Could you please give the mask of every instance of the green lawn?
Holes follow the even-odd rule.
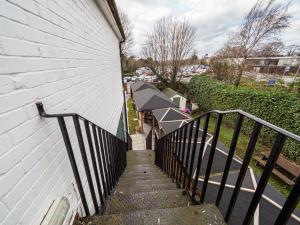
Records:
[[[135,134],[135,128],[139,125],[137,116],[136,112],[134,108],[134,104],[132,98],[129,98],[127,103],[128,107],[128,113],[129,129],[129,134]]]
[[[234,130],[234,128],[227,125],[222,124],[219,135],[219,141],[225,144],[228,149],[229,149],[232,138]],[[243,159],[247,146],[250,137],[244,134],[240,133],[239,139],[238,142],[236,149],[236,155],[242,159]],[[286,197],[288,196],[291,190],[291,188],[285,184],[273,177],[269,178],[269,183],[278,191]],[[256,145],[256,148],[254,154],[257,154],[262,151],[270,150],[270,147],[265,146],[258,142]],[[250,165],[256,173],[261,174],[262,174],[262,168],[256,165],[255,161],[251,159]],[[209,130],[210,133],[213,134],[216,122],[216,118],[214,117],[210,117]],[[300,210],[300,202],[297,206]]]

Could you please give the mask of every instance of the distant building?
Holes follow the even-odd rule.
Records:
[[[170,98],[173,102],[177,104],[181,110],[185,110],[187,107],[187,98],[185,97],[181,94],[170,88],[167,88],[163,90],[163,93]],[[199,109],[199,107],[194,103],[192,103],[191,107],[191,111],[195,111]]]

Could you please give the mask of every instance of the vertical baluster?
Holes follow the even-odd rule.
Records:
[[[215,147],[216,149],[219,133],[223,116],[222,114],[219,114],[217,118],[217,120],[214,132],[212,143],[210,148],[210,152],[209,157],[205,174],[205,176],[202,189],[200,201],[203,203],[206,192],[207,187],[210,174],[214,157],[215,151]]]
[[[171,134],[168,134],[167,137],[167,173],[169,177],[171,173],[170,172],[171,157],[170,156],[170,140]]]
[[[254,214],[257,207],[270,177],[273,169],[282,149],[284,145],[286,138],[286,136],[280,133],[278,133],[270,154],[260,179],[253,197],[244,219],[243,225],[249,225],[252,219]]]
[[[194,137],[191,157],[190,164],[189,172],[188,177],[188,183],[187,185],[189,189],[191,181],[193,175],[192,172],[193,174],[193,169],[195,158],[195,153],[197,145],[198,137],[200,122],[200,117],[195,121],[196,123],[196,125]]]
[[[112,137],[110,133],[109,132],[105,132],[107,133],[107,139],[109,143],[108,153],[110,164],[111,177],[113,189],[115,186],[115,181],[114,170],[113,155],[113,149],[114,145],[113,147]]]
[[[101,128],[98,127],[99,140],[101,147],[101,151],[103,162],[103,164],[105,172],[105,176],[107,187],[107,191],[108,195],[110,195],[112,187],[111,186],[109,175],[108,166],[108,161],[106,153],[106,144],[104,132]]]
[[[100,181],[100,179],[96,162],[96,159],[94,151],[90,129],[89,121],[85,120],[84,121],[84,122],[86,133],[87,138],[90,152],[92,164],[94,171],[95,178],[98,191],[99,198],[101,202],[101,205],[104,206],[104,200],[102,194],[101,186]]]
[[[209,122],[210,114],[209,112],[206,116],[205,124],[203,130],[199,152],[197,164],[197,167],[194,181],[193,186],[192,194],[192,198],[196,198],[195,197],[198,181],[198,179],[201,167],[203,154],[205,145],[206,144],[206,140],[208,128]]]
[[[242,114],[238,114],[238,118],[234,132],[230,147],[227,158],[223,174],[220,187],[218,193],[216,201],[216,205],[219,206],[223,194],[224,188],[226,183],[230,168],[231,164],[234,154],[238,140],[238,139],[242,125],[244,116]]]
[[[171,141],[171,177],[174,182],[174,172],[175,156],[175,132],[172,132]]]
[[[288,197],[279,215],[278,216],[274,225],[286,225],[291,215],[299,202],[300,198],[300,176],[298,176],[298,177],[293,188]]]
[[[158,164],[159,162],[159,166],[163,171],[163,148],[162,144],[163,146],[163,141],[161,140],[157,141],[159,140],[156,140],[157,145],[159,154],[159,160]]]
[[[112,169],[113,175],[114,187],[116,184],[116,169],[115,165],[116,165],[115,161],[116,147],[115,145],[116,137],[114,137],[114,136],[110,134],[111,138],[111,144],[112,146],[111,151],[112,165]]]
[[[190,157],[190,151],[193,131],[194,125],[194,121],[191,121],[190,124],[190,126],[188,134],[188,141],[187,152],[185,162],[185,170],[183,182],[183,187],[186,187],[186,176],[189,174],[187,174],[189,169],[190,161],[189,163]]]
[[[260,123],[256,122],[253,129],[247,148],[243,161],[237,180],[235,186],[227,211],[225,217],[225,221],[228,222],[232,213],[234,207],[243,181],[249,164],[252,154],[255,148],[256,143],[258,139],[259,134],[262,126]]]
[[[163,167],[166,174],[167,172],[167,164],[168,166],[167,159],[168,161],[167,156],[167,137],[165,137],[167,136],[163,137],[162,141],[163,157]]]
[[[177,184],[176,176],[176,172],[178,164],[178,158],[177,154],[178,148],[178,139],[179,133],[177,129],[174,133],[175,136],[174,141],[175,142],[174,145],[174,163],[173,167],[174,179]]]
[[[96,127],[93,123],[92,128],[94,139],[95,145],[97,158],[98,160],[98,165],[100,173],[100,175],[102,183],[103,192],[105,196],[107,196],[106,183],[104,176],[103,165],[102,158],[101,158],[99,145],[97,133]]]
[[[160,142],[159,144],[156,134],[155,136],[155,131],[153,128],[154,133],[154,137],[155,151],[155,164],[158,166],[162,169],[161,160],[161,155],[160,146],[159,148]]]
[[[184,163],[185,155],[186,143],[187,129],[187,125],[185,125],[184,128],[183,143],[181,159],[181,166],[180,177],[179,179],[181,184],[183,184],[183,180],[182,178],[184,171],[185,173]]]
[[[180,169],[182,165],[181,164],[182,160],[181,162],[181,155],[182,139],[182,130],[184,129],[180,128],[179,130],[178,145],[178,154],[177,152],[178,156],[177,164],[176,173],[176,181],[178,186],[180,183],[179,175]]]
[[[58,121],[61,131],[66,148],[67,152],[70,162],[75,179],[79,193],[81,200],[85,213],[86,216],[90,216],[90,214],[84,191],[83,187],[79,173],[77,165],[75,158],[70,140],[66,126],[65,122],[63,117],[57,117]]]
[[[120,153],[119,155],[120,151],[119,152],[120,148],[120,143],[118,138],[116,138],[115,142],[116,148],[115,148],[116,150],[115,155],[115,159],[114,163],[116,172],[116,181],[117,183],[119,179],[120,165],[121,167]]]
[[[81,129],[79,121],[77,114],[76,116],[73,116],[73,120],[75,128],[79,146],[82,158],[85,171],[87,178],[88,183],[92,198],[93,203],[95,210],[96,213],[99,213],[99,208],[98,206],[96,197],[94,187],[92,180],[90,169],[88,163],[87,154],[86,156],[85,148],[82,135]]]
[[[109,135],[107,131],[103,130],[105,138],[106,144],[106,150],[105,148],[107,158],[108,166],[109,179],[110,179],[111,188],[112,190],[114,186],[113,182],[112,169],[112,164],[110,156],[110,152],[111,146],[109,138]]]

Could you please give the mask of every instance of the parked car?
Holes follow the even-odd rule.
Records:
[[[145,80],[145,75],[141,75],[137,78],[142,81]]]
[[[131,81],[131,77],[127,77],[129,76],[123,78],[124,82],[128,82]]]
[[[131,76],[131,81],[135,81],[134,82],[139,80],[137,76],[133,76],[132,78]]]

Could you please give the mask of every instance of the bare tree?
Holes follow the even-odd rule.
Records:
[[[121,52],[123,56],[124,57],[128,57],[133,44],[132,29],[132,25],[128,17],[124,12],[119,9],[119,13],[122,26],[124,31],[125,37],[125,43],[124,41],[121,45]]]
[[[176,78],[178,71],[179,71],[184,59],[188,57],[192,51],[195,37],[196,34],[195,29],[188,21],[189,20],[178,21],[171,17],[165,17],[158,20],[155,24],[152,31],[148,36],[142,52],[143,57],[149,59],[149,67],[162,79],[169,80],[173,86],[176,82]]]
[[[252,56],[269,57],[282,55],[283,53],[284,48],[284,44],[280,41],[276,41],[268,43],[262,45],[261,47],[257,47],[255,51],[254,49]]]
[[[228,42],[224,48],[228,50],[227,55],[231,56],[235,58],[241,58],[240,63],[237,68],[238,70],[237,76],[235,81],[235,85],[238,86],[240,82],[241,77],[245,67],[245,61],[256,49],[264,44],[276,41],[278,40],[280,33],[290,25],[290,16],[287,11],[289,7],[290,3],[277,3],[276,0],[258,0],[256,3],[245,17],[243,22],[238,32],[233,35]]]
[[[286,56],[300,56],[300,45],[290,45],[286,47]]]

